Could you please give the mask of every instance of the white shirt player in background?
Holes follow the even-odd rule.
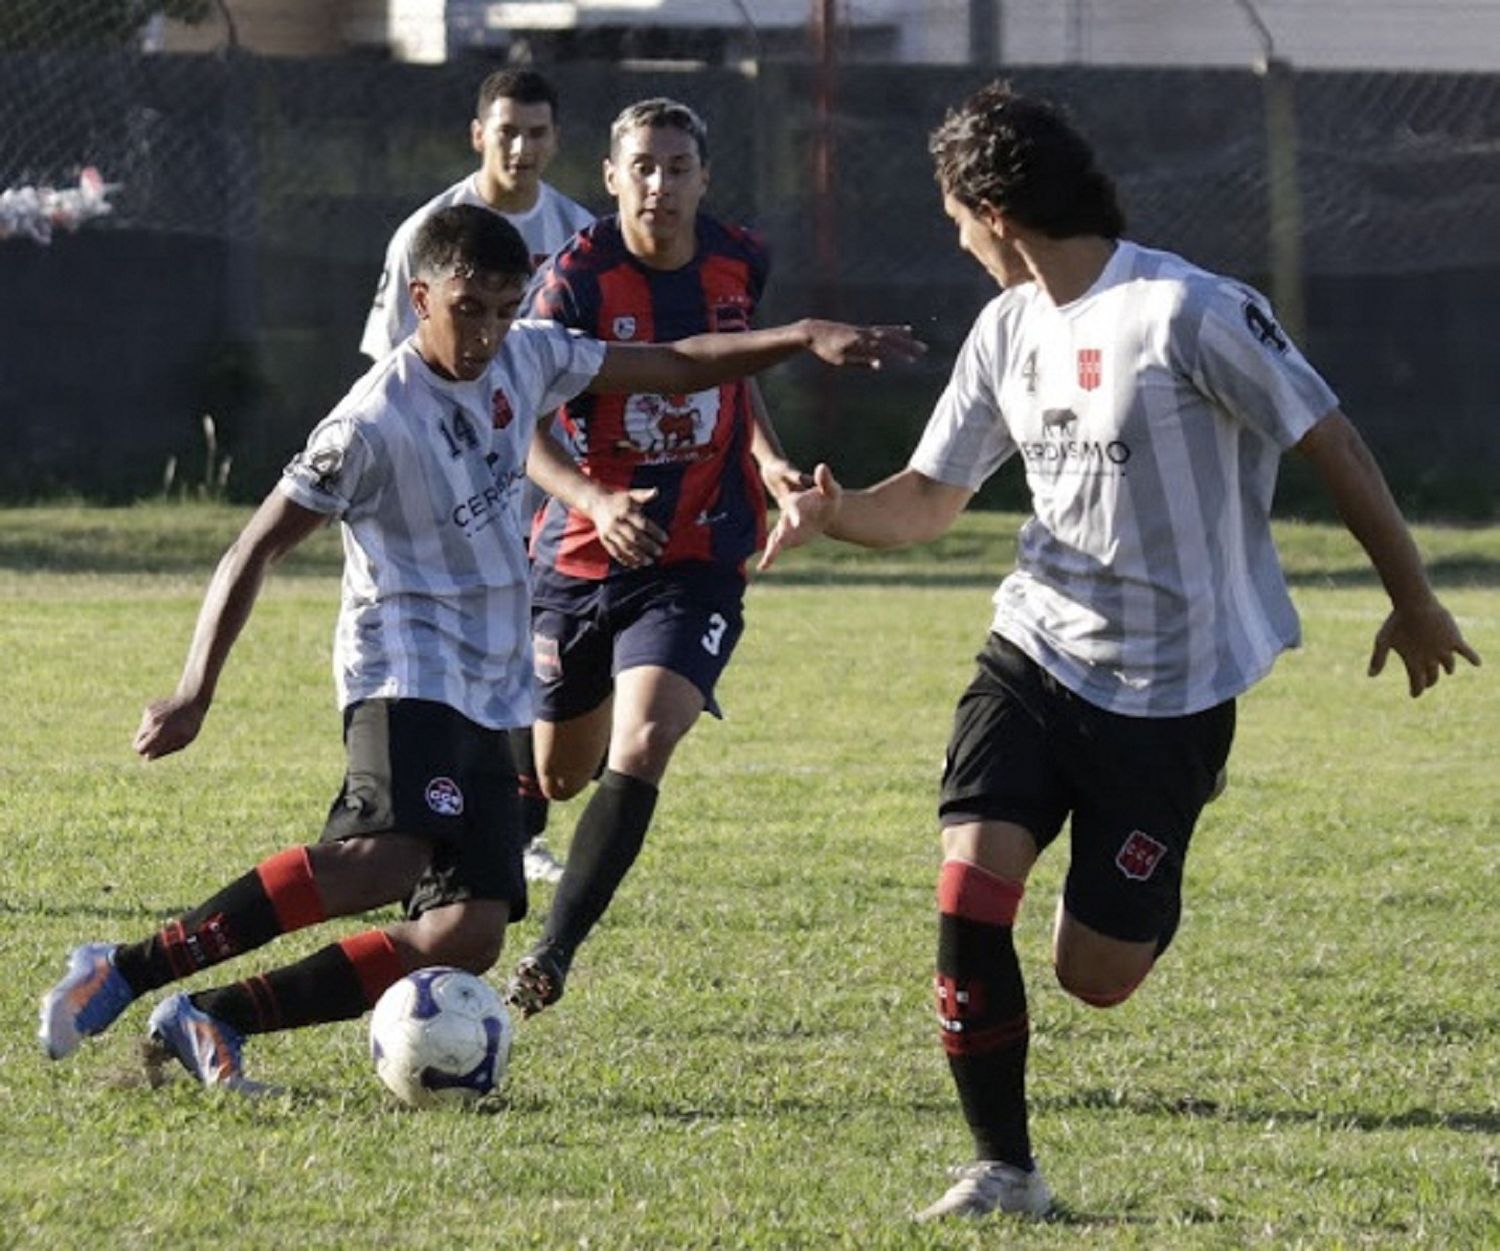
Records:
[[[1307,457],[1378,572],[1393,608],[1376,635],[1369,673],[1379,674],[1391,650],[1402,658],[1414,698],[1474,652],[1434,594],[1414,543],[1373,458],[1330,390],[1274,322],[1262,297],[1246,286],[1121,239],[1124,218],[1088,144],[1057,109],[994,83],[971,96],[932,136],[939,183],[960,243],[1005,289],[978,316],[907,469],[865,490],[843,491],[826,465],[784,511],[761,564],[820,533],[873,548],[930,540],[947,529],[990,473],[1019,457],[1033,501],[1013,570],[1000,585],[981,669],[960,704],[943,783],[937,991],[942,1038],[978,1158],[922,1218],[1047,1212],[1052,1199],[1030,1153],[1024,1084],[1029,1024],[1011,930],[1031,867],[1070,813],[1072,860],[1054,934],[1056,974],[1066,990],[1095,1007],[1120,1003],[1141,983],[1173,935],[1180,911],[1181,864],[1198,811],[1213,795],[1232,736],[1234,700],[1300,639],[1268,523],[1279,457],[1289,448]],[[1106,744],[1095,760],[1107,784],[1078,763],[1092,738]],[[1170,812],[1170,834],[1131,814]]]
[[[479,88],[475,117],[470,121],[470,141],[481,162],[479,168],[420,207],[400,224],[389,242],[377,290],[360,344],[361,351],[373,360],[380,360],[416,330],[416,318],[406,292],[411,278],[411,246],[419,225],[435,210],[459,204],[471,204],[501,214],[521,233],[536,265],[561,247],[572,235],[595,220],[592,213],[545,182],[542,177],[559,150],[558,95],[549,80],[533,70],[508,69],[489,74]]]
[[[130,944],[88,943],[70,952],[67,973],[41,1000],[39,1038],[50,1058],[61,1059],[108,1026],[142,994],[327,919],[407,900],[408,916],[246,981],[166,998],[149,1020],[152,1055],[178,1061],[203,1084],[253,1091],[240,1058],[245,1036],[359,1016],[403,973],[439,963],[483,974],[499,956],[506,924],[524,914],[523,831],[505,734],[533,716],[529,581],[525,545],[510,496],[525,473],[606,530],[619,560],[649,561],[660,547],[636,494],[594,483],[545,435],[533,439],[538,417],[585,390],[691,393],[810,351],[830,363],[875,366],[920,350],[904,329],[806,321],[761,331],[702,335],[668,344],[604,344],[551,323],[514,321],[533,268],[525,243],[503,218],[469,205],[434,213],[419,229],[410,295],[420,322],[416,335],[366,374],[317,428],[215,569],[175,693],[148,705],[134,739],[134,750],[150,761],[188,747],[203,726],[225,663],[272,566],[331,518],[342,525],[345,566],[333,661],[349,760],[346,781],[317,843],[275,854],[154,934]]]

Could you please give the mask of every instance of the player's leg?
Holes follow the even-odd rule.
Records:
[[[257,948],[283,934],[403,898],[427,862],[428,848],[421,839],[396,840],[376,846],[364,839],[340,846],[292,847],[271,856],[153,934],[141,940],[125,944],[92,943],[70,952],[67,973],[42,999],[39,1038],[52,1059],[70,1055],[83,1037],[101,1034],[131,1002],[150,991]]]
[[[1124,718],[1086,707],[1080,708],[1073,749],[1065,754],[1077,796],[1072,825],[1072,857],[1054,932],[1054,963],[1061,986],[1091,1006],[1110,1007],[1123,1002],[1140,986],[1174,937],[1180,920],[1183,871],[1191,837],[1202,808],[1212,799],[1223,773],[1234,731],[1235,709],[1232,701],[1190,716],[1174,718]]]
[[[483,973],[498,956],[506,922],[526,914],[526,890],[521,865],[522,828],[505,733],[477,726],[446,705],[414,700],[370,702],[351,721],[351,772],[315,853],[320,871],[318,881],[328,906],[351,912],[406,896],[407,920],[339,940],[294,963],[226,986],[170,998],[152,1016],[150,1031],[157,1062],[174,1057],[206,1084],[240,1084],[240,1047],[247,1036],[356,1017],[368,1010],[391,983],[416,968],[443,962]],[[367,883],[401,881],[397,895]]]
[[[539,779],[535,761],[534,731],[532,725],[509,731],[511,752],[517,768],[518,790],[526,842],[523,857],[523,864],[528,882],[554,883],[561,878],[562,865],[544,838],[549,815],[550,804]]]
[[[1025,1087],[1030,1035],[1026,992],[1012,934],[1032,864],[1059,831],[1066,812],[1066,795],[1048,758],[1048,735],[1041,715],[1047,696],[1032,665],[993,638],[979,658],[979,671],[958,704],[942,787],[943,862],[938,885],[939,932],[935,983],[941,1038],[960,1103],[974,1143],[975,1161],[956,1170],[957,1180],[938,1201],[918,1214],[924,1220],[1005,1211],[1040,1215],[1048,1210],[1052,1199],[1032,1156]]]
[[[609,608],[614,631],[615,689],[606,768],[577,825],[569,849],[569,860],[538,943],[521,963],[510,987],[514,1002],[528,1015],[557,1000],[578,947],[597,924],[638,856],[654,813],[660,781],[676,748],[706,706],[717,713],[712,694],[743,629],[741,581],[696,570],[638,579]]]

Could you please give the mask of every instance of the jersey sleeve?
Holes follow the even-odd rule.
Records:
[[[1284,450],[1294,444],[1317,422],[1339,405],[1335,394],[1274,320],[1267,300],[1251,288],[1222,281],[1208,295],[1201,318],[1179,318],[1173,334],[1186,338],[1179,348],[1193,384],[1229,414]]]
[[[413,330],[415,318],[410,310],[408,290],[411,272],[410,259],[410,241],[412,233],[404,222],[390,240],[374,299],[368,315],[360,346],[360,351],[375,361],[381,360],[397,347]]]
[[[574,398],[590,384],[603,365],[606,345],[580,331],[543,321],[524,321],[513,324],[511,332],[524,354],[518,370],[524,375],[533,417],[550,412]]]
[[[566,248],[545,262],[536,272],[523,302],[522,317],[528,320],[548,321],[579,329],[587,328],[582,321],[583,313],[578,296],[578,277],[569,261],[570,253]]]
[[[379,489],[376,461],[353,418],[332,414],[312,431],[305,448],[288,463],[278,484],[281,492],[295,503],[315,512],[341,518]]]
[[[996,364],[1004,354],[1003,329],[995,302],[978,317],[957,357],[950,379],[937,403],[908,466],[932,480],[976,490],[1015,450],[1015,444],[1003,419],[996,391],[1000,372]]]

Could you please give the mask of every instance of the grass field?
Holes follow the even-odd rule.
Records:
[[[1137,998],[1108,1014],[1088,1010],[1058,991],[1047,963],[1047,928],[1063,865],[1060,845],[1039,866],[1017,932],[1031,997],[1033,1137],[1064,1212],[1049,1224],[916,1228],[906,1218],[944,1188],[943,1168],[969,1152],[930,1015],[937,772],[953,703],[983,636],[992,584],[1012,559],[1015,517],[968,517],[940,546],[882,557],[822,544],[751,587],[746,638],[720,692],[729,720],[698,727],[675,760],[642,861],[580,959],[563,1003],[520,1029],[504,1096],[480,1114],[398,1111],[368,1069],[362,1023],[255,1039],[248,1068],[292,1093],[260,1103],[210,1095],[184,1080],[151,1091],[135,1066],[143,1006],[64,1064],[45,1062],[35,1044],[35,1001],[76,941],[136,937],[277,848],[314,837],[342,766],[327,658],[336,599],[337,539],[323,535],[274,580],[237,651],[201,740],[186,754],[146,767],[127,750],[143,702],[173,686],[208,570],[245,515],[229,508],[61,509],[0,512],[0,958],[0,1106],[7,1164],[0,1172],[0,1247],[79,1247],[1315,1247],[1500,1246],[1500,1039],[1497,816],[1500,812],[1500,530],[1418,532],[1447,599],[1487,662],[1413,703],[1396,672],[1370,682],[1362,672],[1384,599],[1351,541],[1334,528],[1284,526],[1279,535],[1308,641],[1243,703],[1230,790],[1201,823],[1189,864],[1185,926],[1171,954]],[[353,919],[278,942],[277,964],[362,925]],[[530,919],[509,936],[506,965],[536,932]],[[576,806],[553,811],[556,841],[565,845]],[[266,966],[265,951],[228,970]]]

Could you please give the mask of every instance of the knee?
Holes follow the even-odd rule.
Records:
[[[538,770],[538,781],[543,795],[548,801],[562,802],[573,798],[585,788],[592,776],[581,771],[571,772],[559,769],[548,768]]]
[[[502,950],[506,919],[503,915],[497,920],[488,908],[482,913],[449,919],[440,924],[418,923],[419,948],[426,963],[452,966],[477,975],[482,975],[495,965]]]
[[[1058,958],[1053,966],[1060,986],[1073,997],[1092,1007],[1103,1009],[1118,1006],[1130,998],[1149,973],[1150,965],[1137,969],[1103,969],[1086,967],[1076,962]]]
[[[674,751],[684,732],[684,728],[660,719],[651,718],[640,721],[622,731],[610,750],[611,766],[630,775],[656,781],[664,773]]]

